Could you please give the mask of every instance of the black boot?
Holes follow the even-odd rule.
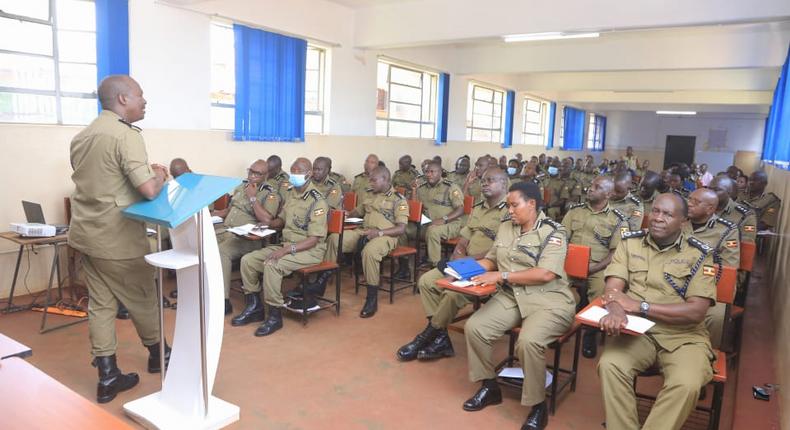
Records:
[[[173,299],[177,299],[178,295],[178,293],[177,289],[170,292],[169,297]]]
[[[377,306],[378,286],[367,285],[367,294],[364,306],[360,313],[360,318],[369,318],[375,315],[377,311]]]
[[[316,278],[315,282],[307,284],[304,289],[305,293],[305,296],[319,297],[324,295],[328,282],[334,274],[334,270],[331,270],[320,273]]]
[[[281,312],[281,308],[272,306],[269,306],[269,315],[267,320],[262,324],[258,328],[255,332],[254,335],[258,337],[270,335],[271,334],[282,328],[283,324]]]
[[[394,276],[397,279],[406,280],[410,279],[411,273],[409,265],[409,259],[405,257],[400,257],[398,260],[398,269]]]
[[[148,373],[161,373],[160,352],[160,342],[146,347],[149,351],[148,366]],[[165,342],[165,366],[168,366],[169,361],[171,352],[171,348]]]
[[[231,320],[231,326],[240,326],[255,322],[263,321],[265,317],[264,308],[258,293],[254,293],[250,294],[245,294],[245,299],[246,307],[242,312]]]
[[[540,403],[533,406],[530,413],[521,428],[521,430],[543,430],[547,426],[548,420],[548,413],[545,401]]]
[[[172,305],[170,301],[167,297],[163,295],[162,298],[162,304],[163,308],[170,308]]]
[[[225,300],[225,304],[224,315],[226,315],[226,316],[232,313],[233,312],[233,308],[231,303],[229,299],[226,298]]]
[[[444,329],[439,331],[431,343],[422,349],[419,350],[417,357],[420,361],[426,361],[454,356],[454,350],[448,333],[446,329]]]
[[[118,393],[129,389],[135,386],[139,381],[139,376],[135,373],[123,374],[117,366],[116,355],[95,357],[91,365],[98,368],[99,380],[97,387],[97,403],[107,403],[114,399]]]
[[[593,330],[585,330],[583,335],[583,339],[582,354],[585,358],[594,358],[597,354],[597,332]]]
[[[493,405],[500,404],[502,401],[501,391],[495,379],[489,379],[483,381],[481,388],[469,399],[463,404],[463,409],[467,411],[478,411],[489,405]]]
[[[119,301],[118,304],[118,308],[116,316],[117,319],[126,320],[130,319],[130,315],[128,310],[125,306],[124,304]]]
[[[395,356],[401,361],[411,361],[417,358],[419,351],[430,343],[437,335],[440,331],[432,327],[429,319],[428,324],[424,330],[420,333],[410,342],[398,349]]]

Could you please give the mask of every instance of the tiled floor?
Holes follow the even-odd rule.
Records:
[[[381,293],[379,312],[374,318],[365,320],[357,317],[365,295],[354,296],[353,281],[345,275],[340,317],[326,311],[314,315],[305,329],[294,316],[287,317],[284,329],[267,338],[253,338],[254,326],[231,327],[227,317],[221,358],[213,395],[241,406],[241,420],[230,428],[241,429],[303,429],[312,428],[349,429],[518,429],[528,412],[519,402],[519,392],[506,388],[504,404],[473,413],[462,411],[461,405],[478,387],[467,379],[466,346],[462,335],[451,332],[457,356],[430,363],[396,361],[394,351],[424,327],[425,321],[419,299],[407,291],[400,292],[391,306]],[[750,293],[740,371],[731,370],[731,382],[727,386],[721,429],[779,429],[777,400],[762,402],[751,399],[751,386],[773,381],[773,351],[770,327],[771,319],[766,290],[755,275]],[[95,399],[96,370],[90,366],[87,324],[81,324],[43,335],[38,334],[39,313],[19,312],[0,316],[0,332],[33,348],[31,363],[87,398]],[[550,419],[549,429],[601,429],[604,418],[594,360],[582,359],[577,391],[561,395],[556,416]],[[118,358],[122,370],[141,373],[141,384],[102,407],[126,420],[122,408],[123,403],[159,390],[159,376],[145,373],[147,353],[137,338],[131,321],[117,321],[119,341]],[[166,310],[167,332],[172,333],[175,310]],[[507,343],[505,338],[496,345],[496,357],[504,357]],[[660,385],[660,377],[639,385],[649,391]],[[233,292],[234,310],[240,310],[243,297]],[[570,344],[562,359],[570,363]],[[51,322],[65,321],[67,317],[54,317]],[[13,388],[0,387],[5,392]]]

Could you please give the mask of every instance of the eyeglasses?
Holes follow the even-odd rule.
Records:
[[[247,173],[249,177],[250,176],[261,177],[265,175],[263,172],[256,171],[251,169],[247,169]]]

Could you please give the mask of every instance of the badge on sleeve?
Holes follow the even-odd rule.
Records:
[[[408,205],[406,204],[402,204],[398,206],[398,210],[404,211],[402,210],[408,210]]]
[[[338,190],[337,189],[333,189],[330,191],[330,195],[332,195],[337,194]]]
[[[707,265],[703,266],[703,275],[710,276],[715,276],[716,271],[714,267],[712,266]]]
[[[633,216],[637,217],[641,217],[643,215],[641,211],[637,210],[634,210],[632,213]]]
[[[738,247],[738,243],[737,240],[729,240],[725,242],[726,249],[727,248],[736,248]]]
[[[460,192],[458,190],[454,190],[452,193],[453,196],[456,197],[460,195]]]
[[[621,236],[626,233],[629,232],[629,227],[621,227],[620,230],[621,232]]]
[[[266,198],[268,200],[275,200],[276,196],[273,194],[268,194]]]
[[[770,213],[774,213],[776,209],[774,208],[770,208],[766,209],[766,212],[770,214]]]
[[[563,242],[561,238],[555,237],[550,237],[547,243],[550,244],[560,246],[562,246]]]
[[[316,209],[313,213],[314,216],[319,216],[324,215],[325,212],[323,208],[318,208],[320,209]]]

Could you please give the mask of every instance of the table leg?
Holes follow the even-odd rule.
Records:
[[[53,327],[45,328],[51,297],[51,290],[54,276],[57,272],[58,278],[58,286],[60,290],[61,283],[59,265],[59,246],[56,242],[54,245],[54,253],[51,271],[46,293],[45,303],[43,311],[42,320],[39,334],[43,334],[57,329],[66,327],[89,320],[87,317],[81,318],[75,321],[59,325]]]
[[[12,307],[13,307],[12,303],[19,271],[21,260],[23,253],[24,249],[24,245],[20,245],[14,273],[13,278],[11,289],[9,295],[7,306],[4,312],[5,314],[12,312]]]

